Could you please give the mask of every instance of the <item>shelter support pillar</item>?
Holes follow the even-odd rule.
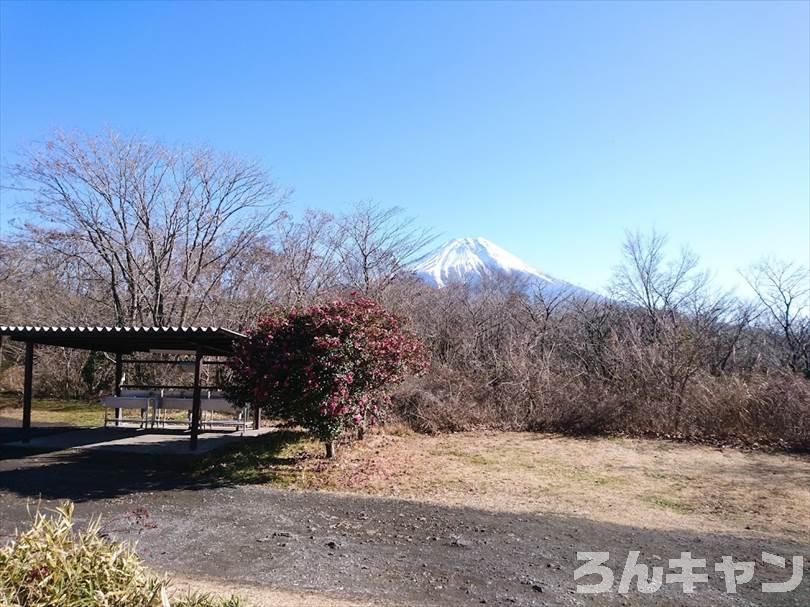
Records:
[[[121,396],[121,387],[123,375],[123,357],[121,353],[115,353],[115,377],[114,394],[117,398]],[[114,412],[115,418],[115,425],[118,426],[121,415],[121,411],[120,408],[115,408]]]
[[[252,405],[253,409],[252,424],[254,430],[258,430],[260,426],[260,422],[261,412],[260,408],[257,403]]]
[[[198,348],[196,352],[194,374],[192,409],[191,432],[191,437],[190,448],[196,451],[198,440],[201,412],[201,389],[200,384],[201,368],[203,360],[203,354],[202,350]]]
[[[24,440],[28,441],[30,438],[32,399],[34,344],[32,341],[27,341],[25,351],[24,374],[23,407],[23,413],[22,426],[24,433]]]

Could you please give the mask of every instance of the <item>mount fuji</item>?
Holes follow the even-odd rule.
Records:
[[[513,254],[484,238],[468,238],[451,240],[414,262],[411,268],[415,275],[426,283],[438,288],[453,284],[479,285],[484,282],[495,280],[501,281],[508,280],[527,292],[541,290],[548,295],[565,293],[581,297],[593,298],[598,296],[592,292],[539,271]]]

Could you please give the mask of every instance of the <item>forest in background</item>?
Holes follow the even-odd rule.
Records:
[[[418,281],[407,268],[435,239],[402,210],[364,201],[340,216],[313,209],[296,218],[284,211],[288,195],[259,164],[206,148],[180,148],[109,132],[96,135],[57,132],[46,142],[30,146],[6,172],[4,183],[24,205],[26,221],[6,233],[0,241],[0,324],[83,325],[212,325],[243,329],[271,307],[291,308],[361,292],[398,314],[426,344],[432,358],[429,373],[406,383],[396,394],[394,414],[417,430],[432,432],[477,428],[553,431],[576,434],[623,433],[810,450],[810,274],[801,264],[764,258],[743,273],[754,295],[748,299],[717,289],[695,255],[685,248],[673,255],[663,234],[627,233],[607,297],[588,300],[496,279],[474,288],[459,284],[436,290]],[[38,348],[35,387],[39,395],[88,398],[110,390],[113,364],[104,355],[56,348]],[[0,390],[20,390],[22,348],[6,339],[0,347]]]

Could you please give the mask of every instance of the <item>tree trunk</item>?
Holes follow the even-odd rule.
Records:
[[[328,441],[330,442],[325,442],[325,445],[326,457],[330,459],[334,458],[335,448],[335,443],[332,441]]]

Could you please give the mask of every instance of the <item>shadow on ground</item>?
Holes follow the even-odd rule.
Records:
[[[79,428],[75,426],[51,425],[47,426],[32,428],[26,431],[19,427],[15,428],[4,427],[0,428],[0,459],[6,459],[10,457],[24,457],[28,455],[48,453],[66,449],[77,448],[105,441],[111,441],[133,436],[139,432],[137,428]],[[13,443],[23,443],[28,439],[30,444],[18,445]]]
[[[53,435],[76,430],[75,426],[52,424],[38,424],[38,426],[30,429],[27,433],[21,428],[18,420],[12,420],[8,418],[0,418],[0,445],[12,442],[23,440],[27,435],[31,438],[35,438]]]
[[[107,452],[103,447],[85,450],[74,449],[48,453],[39,453],[0,444],[0,491],[26,498],[52,500],[68,499],[78,503],[126,496],[133,493],[205,489],[257,482],[269,482],[284,474],[284,467],[292,469],[298,460],[279,455],[301,438],[303,433],[281,429],[259,437],[244,438],[229,444],[216,451],[200,455],[172,455]],[[115,434],[126,436],[135,430],[107,429]],[[266,472],[268,466],[273,466],[273,473]]]
[[[810,547],[779,540],[643,528],[628,519],[624,525],[607,524],[579,518],[545,514],[519,514],[450,507],[401,499],[373,498],[318,492],[280,490],[265,486],[240,484],[240,472],[253,465],[295,466],[295,458],[286,455],[301,436],[295,431],[278,431],[200,458],[129,455],[78,450],[0,461],[0,537],[10,537],[14,529],[29,522],[31,502],[41,498],[45,503],[68,499],[78,502],[78,521],[101,515],[105,530],[115,537],[137,538],[138,550],[153,567],[188,575],[292,589],[303,589],[401,605],[462,606],[476,604],[530,606],[549,605],[634,605],[696,606],[810,605],[810,558],[801,585],[794,593],[765,595],[758,591],[761,581],[785,581],[790,572],[761,564],[761,552],[810,557]],[[629,550],[641,551],[641,562],[662,567],[686,550],[712,564],[727,554],[744,561],[757,561],[756,578],[736,595],[725,595],[723,577],[710,569],[709,583],[690,596],[669,585],[652,596],[614,593]],[[576,551],[608,551],[616,580],[612,594],[590,597],[575,594],[574,570],[580,565]],[[592,576],[578,583],[597,582]]]

